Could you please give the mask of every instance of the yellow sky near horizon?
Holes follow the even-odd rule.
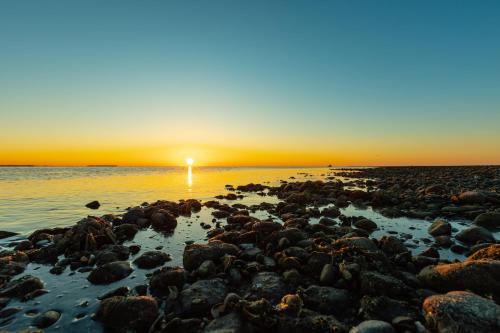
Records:
[[[417,144],[391,144],[381,145],[375,142],[357,146],[354,143],[340,146],[333,145],[329,146],[318,145],[314,147],[301,146],[297,145],[294,150],[289,147],[281,149],[271,144],[266,148],[262,147],[207,145],[180,145],[120,147],[105,146],[89,148],[84,146],[68,147],[63,145],[52,148],[44,147],[20,147],[8,150],[4,149],[0,150],[0,165],[39,165],[72,166],[98,165],[102,164],[126,166],[174,166],[185,165],[186,158],[190,157],[194,159],[196,166],[325,166],[331,164],[337,166],[415,165],[452,165],[475,164],[500,164],[500,154],[492,151],[488,145],[464,147],[461,151],[451,150],[443,144],[436,144],[434,149],[429,149],[427,143]]]

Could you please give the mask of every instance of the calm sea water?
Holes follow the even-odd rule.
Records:
[[[201,168],[193,167],[190,174],[188,168],[162,167],[0,167],[0,229],[27,234],[39,228],[70,225],[89,214],[122,213],[127,207],[163,199],[176,201],[180,199],[193,198],[204,200],[212,199],[216,195],[224,193],[226,184],[239,185],[253,182],[268,183],[272,185],[278,184],[280,180],[287,180],[291,177],[298,179],[322,179],[329,169],[323,168]],[[97,212],[86,208],[85,204],[96,199],[102,204]],[[260,197],[247,198],[246,203],[258,203],[264,200]]]

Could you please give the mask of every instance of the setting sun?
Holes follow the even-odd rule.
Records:
[[[186,159],[186,162],[188,166],[192,166],[194,162],[194,161],[193,159],[189,157],[189,158]]]

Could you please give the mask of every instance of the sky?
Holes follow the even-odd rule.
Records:
[[[182,165],[189,156],[195,160],[195,165],[411,165],[500,164],[500,1],[368,1],[256,1],[71,1],[2,0],[0,6],[0,164],[82,165],[95,164],[139,165]]]

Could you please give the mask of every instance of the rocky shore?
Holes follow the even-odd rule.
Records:
[[[11,248],[0,253],[0,325],[7,330],[16,320],[16,313],[30,311],[18,305],[58,291],[45,289],[45,282],[32,270],[26,275],[29,266],[34,264],[46,266],[52,276],[68,279],[83,274],[90,285],[103,286],[105,292],[94,297],[98,303],[91,319],[108,331],[167,332],[344,332],[357,333],[426,332],[459,333],[500,332],[500,245],[495,242],[500,223],[500,167],[480,167],[421,167],[360,169],[326,174],[323,181],[284,181],[278,186],[251,184],[226,187],[226,193],[209,201],[187,200],[146,203],[130,208],[122,215],[89,216],[70,227],[36,230],[27,239],[12,242]],[[174,233],[182,222],[198,216],[202,211],[212,216],[199,224],[206,231],[207,241],[184,244],[181,265],[172,265],[172,255],[163,249],[145,250],[141,244],[130,243],[146,229],[163,236]],[[388,218],[406,217],[424,220],[427,237],[415,241],[425,245],[426,249],[417,253],[408,241],[414,236],[407,233],[387,232],[379,237],[373,237],[383,226],[367,217],[344,215],[344,209],[349,206],[368,207]],[[65,311],[54,304],[52,309],[31,314],[29,325],[23,328],[29,331],[66,329],[57,325]],[[238,201],[248,195],[279,198],[277,203],[243,204]],[[129,278],[137,271],[145,271],[145,280],[134,286],[116,284]],[[441,256],[443,248],[461,256],[464,260],[450,260]],[[0,238],[13,237],[12,233],[0,232]],[[463,224],[457,229],[456,220]]]

